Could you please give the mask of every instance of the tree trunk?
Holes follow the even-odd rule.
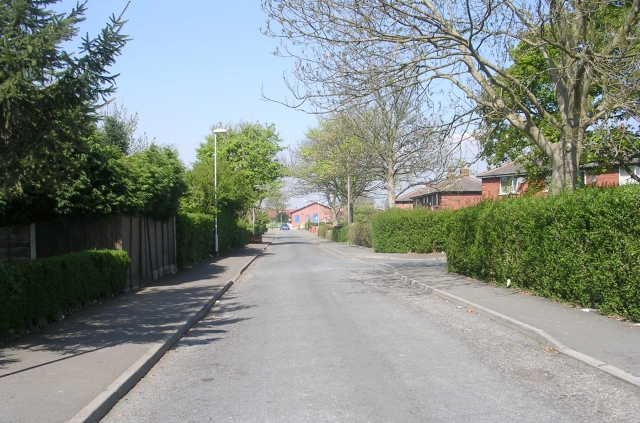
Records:
[[[353,203],[351,196],[351,181],[350,174],[348,174],[347,177],[347,224],[351,224],[352,223],[353,211],[352,203]]]
[[[570,192],[575,191],[578,174],[580,157],[579,156],[579,149],[573,146],[571,142],[567,141],[562,141],[552,144],[551,149],[552,153],[550,157],[551,161],[551,183],[549,189],[551,194],[558,194],[564,192]]]
[[[388,177],[386,182],[387,194],[387,207],[390,208],[394,208],[395,206],[396,197],[395,192],[395,181],[393,177]]]

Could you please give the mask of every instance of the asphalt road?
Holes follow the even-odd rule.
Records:
[[[545,349],[542,345],[473,312],[392,280],[389,269],[379,260],[351,259],[314,244],[314,237],[303,231],[282,232],[265,252],[215,306],[211,314],[192,329],[105,418],[104,422],[459,422],[640,422],[640,390],[572,359]]]

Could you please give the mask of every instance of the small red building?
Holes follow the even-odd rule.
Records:
[[[291,211],[291,224],[292,228],[304,228],[305,222],[312,222],[316,223],[321,222],[331,222],[331,209],[327,206],[321,204],[317,202],[313,202],[301,208]]]

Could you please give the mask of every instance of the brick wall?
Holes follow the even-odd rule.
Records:
[[[412,209],[413,207],[413,203],[411,202],[406,203],[404,202],[397,202],[396,204],[396,208],[403,209]]]
[[[596,186],[600,187],[613,186],[619,186],[619,175],[618,166],[608,170],[604,173],[597,176]]]
[[[440,208],[454,210],[476,204],[480,202],[483,195],[479,194],[458,194],[449,193],[445,194],[442,194],[440,201]]]
[[[498,177],[496,178],[488,178],[482,179],[482,197],[493,198],[497,198],[499,194],[500,190],[500,178]]]

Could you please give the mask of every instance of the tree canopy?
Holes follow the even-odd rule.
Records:
[[[47,8],[57,0],[3,0],[0,15],[0,157],[0,194],[6,200],[23,195],[27,186],[47,194],[57,190],[63,185],[71,183],[70,179],[77,171],[78,163],[72,160],[78,152],[91,154],[85,140],[93,135],[98,117],[96,110],[115,89],[115,77],[108,70],[128,40],[121,32],[125,21],[121,17],[112,16],[110,21],[96,38],[83,37],[77,54],[68,52],[62,48],[64,43],[74,40],[86,9],[83,2],[66,14],[55,13]]]
[[[428,0],[417,2],[410,0],[321,0],[310,2],[291,0],[263,0],[262,5],[269,18],[265,34],[282,39],[284,51],[279,54],[296,58],[292,81],[287,81],[298,102],[288,104],[296,108],[307,107],[310,111],[343,108],[353,102],[368,99],[382,87],[417,87],[426,103],[437,99],[445,105],[450,120],[468,123],[478,116],[473,112],[480,106],[484,113],[506,122],[524,135],[549,158],[551,170],[551,191],[556,192],[573,189],[585,146],[585,136],[589,128],[615,114],[624,113],[630,116],[640,116],[638,97],[640,85],[639,70],[640,0],[603,1],[599,0],[519,0],[515,1],[487,0],[468,2],[453,0]],[[509,71],[511,63],[507,52],[521,43],[535,49],[543,58],[557,108],[547,108],[548,104],[537,97],[534,90]],[[538,116],[560,135],[555,141],[535,117]],[[600,92],[595,103],[588,100],[595,86]]]
[[[218,159],[218,206],[226,206],[235,212],[244,211],[263,200],[278,187],[278,180],[283,175],[284,167],[277,159],[277,154],[283,149],[279,145],[281,141],[273,124],[266,124],[242,122],[228,125],[226,134],[217,135]],[[215,213],[214,184],[214,134],[212,133],[197,149],[197,160],[193,165],[191,170],[187,172],[186,179],[188,190],[181,203],[182,210],[190,212]],[[220,123],[216,127],[224,126]]]

